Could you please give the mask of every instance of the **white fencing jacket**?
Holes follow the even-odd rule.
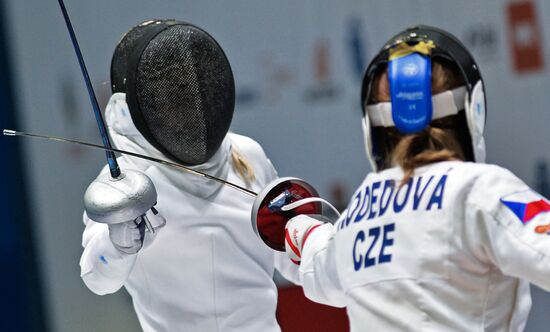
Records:
[[[400,187],[404,172],[397,168],[369,174],[355,194],[347,210],[333,227],[329,224],[319,227],[311,233],[303,248],[300,275],[306,296],[318,302],[347,308],[352,331],[522,331],[525,325],[531,304],[528,281],[550,291],[550,204],[510,172],[497,166],[462,162],[441,162],[417,169],[413,179]]]
[[[158,194],[157,210],[167,219],[166,226],[159,230],[154,241],[146,234],[144,247],[137,255],[127,255],[116,250],[109,239],[107,225],[93,222],[84,215],[83,252],[80,263],[82,279],[93,292],[101,295],[115,292],[124,285],[132,297],[134,306],[142,328],[146,331],[195,331],[199,332],[218,331],[280,331],[275,317],[277,290],[272,278],[275,263],[283,275],[292,281],[298,279],[298,271],[283,253],[274,254],[252,231],[250,216],[253,198],[210,180],[161,165],[130,157],[123,156],[118,159],[122,170],[131,168],[145,172],[155,184]],[[253,166],[257,180],[249,188],[257,192],[278,176],[259,145],[253,139],[229,133],[217,153],[207,163],[194,168],[246,187],[243,180],[233,170],[229,149],[237,149]],[[113,142],[118,148],[164,159],[163,155],[143,138],[132,123],[123,94],[114,94],[106,111],[106,119]]]

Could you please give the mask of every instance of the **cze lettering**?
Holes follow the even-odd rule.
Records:
[[[394,240],[389,233],[395,232],[395,224],[393,223],[383,226],[375,227],[368,230],[368,239],[365,231],[362,230],[358,232],[353,245],[353,256],[354,270],[357,271],[371,267],[379,264],[391,262],[393,256],[388,252],[390,247],[394,245]]]

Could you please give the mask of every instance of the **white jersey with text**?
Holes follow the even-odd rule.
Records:
[[[408,182],[402,184],[403,174],[401,169],[395,168],[369,174],[356,192],[347,210],[333,227],[329,224],[319,227],[311,233],[303,249],[300,276],[306,296],[318,302],[347,308],[352,331],[520,331],[524,328],[531,305],[529,281],[550,291],[550,204],[510,172],[498,166],[463,162],[442,162],[418,168]]]

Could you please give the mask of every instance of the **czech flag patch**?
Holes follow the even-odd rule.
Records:
[[[501,198],[500,201],[514,213],[520,220],[524,224],[526,224],[541,213],[550,211],[550,203],[543,197],[539,194],[531,190],[528,190],[511,194],[510,194]]]

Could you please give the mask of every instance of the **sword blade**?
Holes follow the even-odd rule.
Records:
[[[59,5],[63,15],[71,40],[79,63],[89,96],[103,144],[106,148],[105,151],[112,178],[117,178],[120,174],[120,170],[114,154],[110,149],[112,149],[112,147],[100,109],[95,92],[92,85],[80,47],[69,16],[64,3],[63,0],[58,0]]]
[[[3,136],[14,136],[27,137],[66,143],[75,144],[102,150],[114,152],[138,158],[147,160],[183,170],[189,173],[219,182],[224,185],[232,188],[250,196],[256,197],[257,193],[243,187],[227,181],[208,174],[177,163],[152,157],[136,153],[118,149],[81,141],[58,137],[17,131],[7,129],[3,129]]]

